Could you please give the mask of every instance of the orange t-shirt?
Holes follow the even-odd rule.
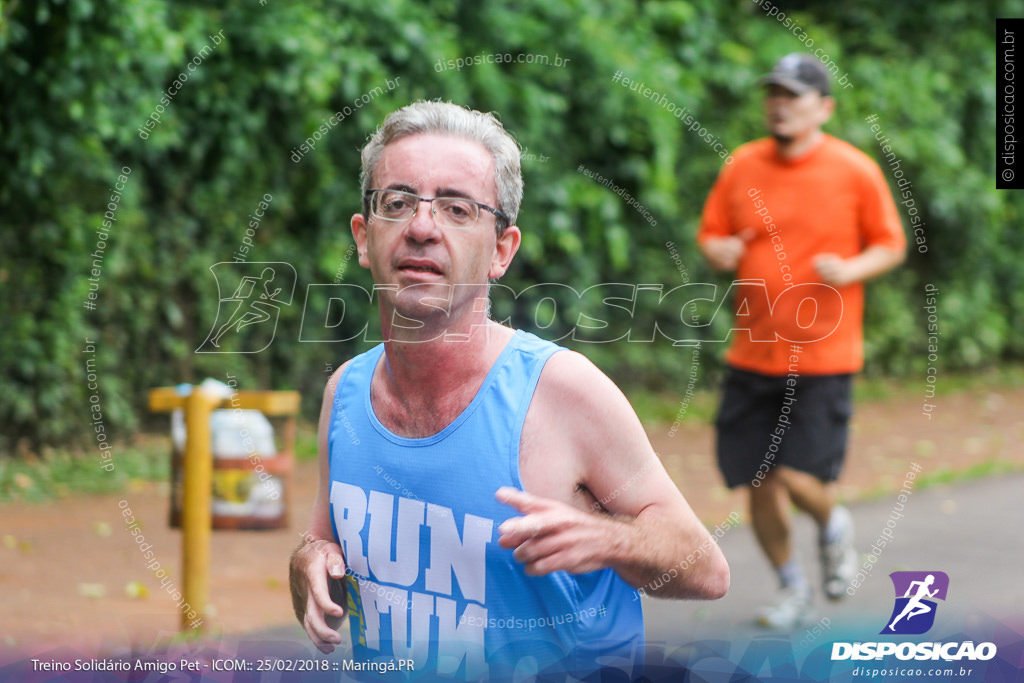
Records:
[[[768,375],[787,375],[791,356],[797,353],[798,374],[839,374],[859,371],[863,364],[863,285],[859,283],[839,288],[823,284],[812,265],[816,255],[830,253],[847,259],[874,245],[903,251],[906,242],[899,215],[888,187],[877,164],[850,144],[827,135],[809,153],[793,161],[778,156],[774,139],[765,138],[743,145],[733,154],[734,162],[724,167],[706,201],[698,235],[698,242],[738,234],[750,227],[752,235],[740,260],[732,289],[736,314],[727,362],[735,367]]]

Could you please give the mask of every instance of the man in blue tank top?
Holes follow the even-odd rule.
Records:
[[[494,117],[445,102],[418,102],[392,113],[362,151],[363,208],[351,221],[360,264],[370,269],[378,292],[383,344],[344,363],[325,388],[319,428],[320,484],[306,535],[291,560],[291,588],[296,614],[315,646],[328,653],[342,640],[336,629],[348,614],[355,660],[342,667],[370,679],[461,680],[568,680],[608,668],[638,676],[643,644],[643,620],[636,588],[664,598],[719,598],[728,588],[729,570],[722,554],[661,465],[628,401],[611,381],[583,356],[488,319],[488,282],[504,275],[520,245],[521,233],[515,223],[522,195],[519,147]]]

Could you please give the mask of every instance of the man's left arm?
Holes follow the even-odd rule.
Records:
[[[824,283],[838,287],[863,282],[879,276],[901,264],[905,259],[906,241],[898,210],[880,168],[873,162],[865,160],[854,182],[858,196],[857,222],[859,226],[859,236],[866,248],[855,256],[844,258],[832,253],[819,254],[814,261],[815,268]]]
[[[815,258],[814,265],[823,282],[833,286],[840,287],[872,279],[894,268],[905,260],[905,250],[875,245],[867,248],[855,256],[846,259],[834,254],[820,254]]]
[[[612,382],[582,355],[562,351],[549,360],[535,394],[531,412],[536,409],[546,423],[540,426],[566,436],[564,452],[550,454],[546,457],[569,457],[578,467],[578,485],[589,491],[602,510],[582,510],[565,502],[503,487],[497,494],[497,499],[518,509],[523,515],[505,521],[499,528],[501,547],[515,548],[514,557],[526,565],[527,573],[537,575],[563,570],[576,574],[611,567],[629,584],[657,597],[716,599],[726,594],[729,584],[729,568],[720,548],[694,513],[663,467],[627,399]]]

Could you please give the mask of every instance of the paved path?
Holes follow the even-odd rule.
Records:
[[[926,489],[910,494],[899,518],[898,501],[894,495],[850,506],[856,525],[857,548],[864,558],[890,522],[893,540],[880,550],[877,563],[853,596],[839,603],[828,603],[818,587],[818,618],[827,618],[831,624],[865,622],[880,631],[893,606],[893,588],[888,572],[900,570],[937,570],[946,572],[950,579],[947,601],[937,612],[934,630],[954,629],[968,613],[979,612],[1024,622],[1024,475],[1018,474]],[[732,637],[767,633],[753,625],[753,612],[776,588],[776,582],[757,546],[750,526],[727,531],[720,544],[731,566],[732,583],[728,596],[713,603],[646,600],[645,605],[649,639],[669,641],[711,635]],[[814,524],[802,514],[794,526],[795,544],[809,577],[816,584],[821,583]]]

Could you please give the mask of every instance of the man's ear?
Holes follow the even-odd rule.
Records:
[[[351,230],[356,246],[359,264],[365,268],[369,268],[369,262],[367,254],[367,224],[365,218],[362,214],[354,214],[351,219]]]
[[[820,125],[824,125],[833,115],[835,108],[835,99],[830,96],[823,96],[821,102]]]
[[[488,274],[489,279],[498,279],[507,271],[521,243],[521,232],[518,227],[513,225],[507,227],[497,239],[494,254]]]

